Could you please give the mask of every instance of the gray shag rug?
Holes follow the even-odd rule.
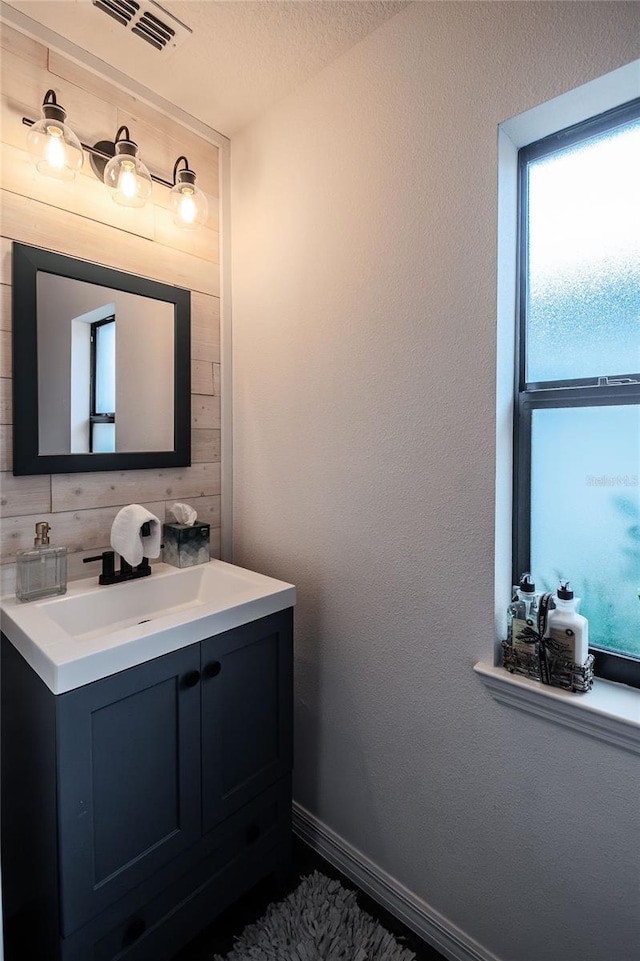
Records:
[[[297,888],[281,902],[270,906],[264,916],[257,922],[248,926],[238,938],[234,947],[224,958],[217,956],[213,961],[416,961],[413,952],[399,945],[395,938],[378,923],[358,907],[355,892],[343,888],[338,881],[330,879],[316,871],[312,875],[303,878]]]

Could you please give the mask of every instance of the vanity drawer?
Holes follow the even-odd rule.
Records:
[[[203,928],[210,924],[222,910],[264,876],[288,865],[291,833],[291,784],[287,777],[226,821],[216,833],[215,847],[207,857],[165,889],[149,899],[147,886],[143,886],[62,943],[61,961],[168,961]]]

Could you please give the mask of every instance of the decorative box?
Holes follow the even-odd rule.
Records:
[[[164,551],[164,562],[179,568],[184,568],[210,562],[210,524],[196,521],[193,525],[186,525],[175,522],[171,523],[165,523],[163,527]]]

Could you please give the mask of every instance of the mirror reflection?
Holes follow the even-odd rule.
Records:
[[[171,451],[174,446],[174,308],[172,304],[147,297],[38,270],[37,279],[38,397],[39,451],[40,455],[160,451]]]

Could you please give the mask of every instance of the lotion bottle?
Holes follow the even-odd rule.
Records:
[[[574,664],[584,665],[588,657],[588,621],[584,616],[577,613],[577,606],[579,599],[574,598],[574,594],[569,588],[569,581],[561,582],[554,599],[555,609],[549,611],[545,636],[550,638],[562,646],[565,657]]]
[[[17,551],[16,556],[16,595],[19,600],[25,602],[53,595],[64,594],[67,589],[67,551],[65,547],[50,547],[49,537],[50,525],[42,521],[35,524],[35,536],[33,549]]]

